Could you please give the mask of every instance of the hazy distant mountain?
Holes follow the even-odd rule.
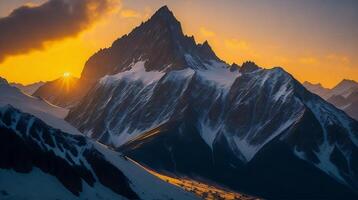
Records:
[[[209,180],[234,189],[273,199],[356,199],[358,195],[358,122],[351,119],[346,114],[305,89],[299,82],[281,68],[263,69],[252,62],[247,62],[240,66],[234,65],[230,66],[218,58],[207,43],[197,45],[193,37],[184,36],[180,24],[167,7],[162,7],[149,20],[114,42],[110,48],[101,50],[89,59],[81,76],[99,80],[70,112],[66,119],[89,136],[116,148],[135,160],[159,171],[202,180]]]
[[[45,82],[39,81],[41,82],[32,83],[34,84],[25,85],[18,83],[10,83],[10,85],[11,85],[18,88],[25,93],[29,95],[31,95],[41,86],[45,84]]]
[[[357,108],[358,102],[358,83],[352,80],[347,80],[345,79],[341,81],[341,82],[331,89],[324,88],[319,84],[312,84],[308,82],[305,82],[304,85],[307,89],[316,94],[327,100],[329,102],[336,106],[337,108],[341,109],[347,113],[349,115],[355,119],[358,120],[358,106]]]
[[[333,88],[332,87],[331,93],[332,97],[334,95],[339,95],[344,97],[348,97],[350,95],[354,92],[358,91],[358,83],[353,80],[347,80],[345,79],[343,80]]]
[[[63,107],[69,107],[73,106],[76,102],[77,101],[70,96],[77,90],[77,88],[78,78],[71,76],[67,77],[63,77],[56,79],[57,80],[47,82],[43,85],[38,88],[33,94],[33,96],[42,98],[46,100],[55,105]]]
[[[326,99],[330,97],[331,95],[331,90],[327,88],[324,88],[320,83],[314,84],[313,84],[309,82],[305,81],[303,84],[303,86],[307,88],[310,92],[314,93],[320,96],[324,99]]]
[[[64,200],[69,200],[79,199],[83,200],[94,199],[178,199],[190,200],[197,199],[195,196],[165,182],[148,173],[139,166],[126,159],[122,155],[107,148],[80,135],[71,135],[50,127],[36,117],[21,112],[10,106],[0,106],[0,199],[26,199],[47,200],[51,199]]]

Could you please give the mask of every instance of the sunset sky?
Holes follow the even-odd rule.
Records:
[[[358,0],[225,0],[221,1],[203,0],[98,0],[107,4],[96,4],[97,0],[72,0],[86,3],[87,8],[75,5],[74,10],[81,9],[72,21],[71,15],[64,23],[58,23],[58,27],[46,27],[46,24],[52,24],[51,18],[39,20],[35,27],[31,22],[20,27],[8,30],[18,30],[12,39],[1,34],[3,27],[9,27],[6,20],[10,21],[21,15],[19,11],[13,18],[7,17],[13,10],[21,6],[26,5],[33,8],[42,4],[48,0],[0,0],[0,40],[3,44],[0,48],[0,75],[12,82],[18,82],[26,84],[38,81],[52,80],[61,76],[66,72],[79,76],[86,61],[92,54],[101,48],[110,46],[113,41],[124,34],[128,33],[136,26],[150,17],[160,6],[167,5],[171,9],[182,24],[185,34],[194,35],[197,42],[209,41],[218,56],[229,63],[235,62],[239,64],[247,60],[252,60],[261,66],[269,68],[275,66],[281,66],[296,77],[300,81],[320,82],[327,87],[331,87],[344,78],[358,81]],[[26,41],[33,36],[33,32],[45,36],[32,41]],[[50,4],[46,11],[51,11]],[[70,1],[68,0],[51,0],[55,1]],[[13,45],[12,40],[19,44]],[[23,20],[18,23],[22,26]]]

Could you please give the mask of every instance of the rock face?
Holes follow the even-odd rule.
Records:
[[[57,199],[61,200],[70,199],[163,199],[169,198],[190,199],[196,199],[195,197],[150,175],[140,167],[123,158],[121,154],[115,152],[80,135],[71,135],[50,127],[32,115],[26,114],[10,106],[0,107],[0,199]],[[156,184],[155,188],[150,184]]]
[[[346,80],[346,79],[341,81],[341,82],[331,89],[324,88],[319,84],[312,84],[306,81],[303,85],[309,90],[313,93],[314,93],[320,96],[338,108],[344,111],[350,116],[355,119],[358,120],[358,83],[352,80]]]
[[[252,62],[247,62],[239,66],[235,65],[229,66],[218,58],[207,43],[197,45],[193,38],[184,36],[179,24],[167,7],[162,7],[152,18],[135,29],[129,34],[114,42],[111,48],[100,51],[90,59],[83,74],[102,77],[80,102],[68,115],[67,120],[87,135],[120,150],[130,157],[156,170],[204,180],[210,180],[234,189],[273,199],[335,199],[340,198],[353,199],[357,198],[358,181],[358,123],[336,108],[322,99],[306,90],[299,82],[281,68],[263,69]],[[98,66],[106,66],[100,76],[95,72]]]

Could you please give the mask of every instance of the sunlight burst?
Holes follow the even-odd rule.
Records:
[[[63,77],[65,77],[66,78],[71,76],[71,73],[69,72],[64,72]]]

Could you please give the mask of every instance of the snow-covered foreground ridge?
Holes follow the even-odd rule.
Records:
[[[178,188],[158,179],[133,163],[125,159],[118,153],[110,150],[106,147],[79,135],[71,135],[50,127],[40,120],[31,115],[23,113],[10,106],[0,107],[0,177],[1,199],[69,199],[196,199],[194,196]]]

